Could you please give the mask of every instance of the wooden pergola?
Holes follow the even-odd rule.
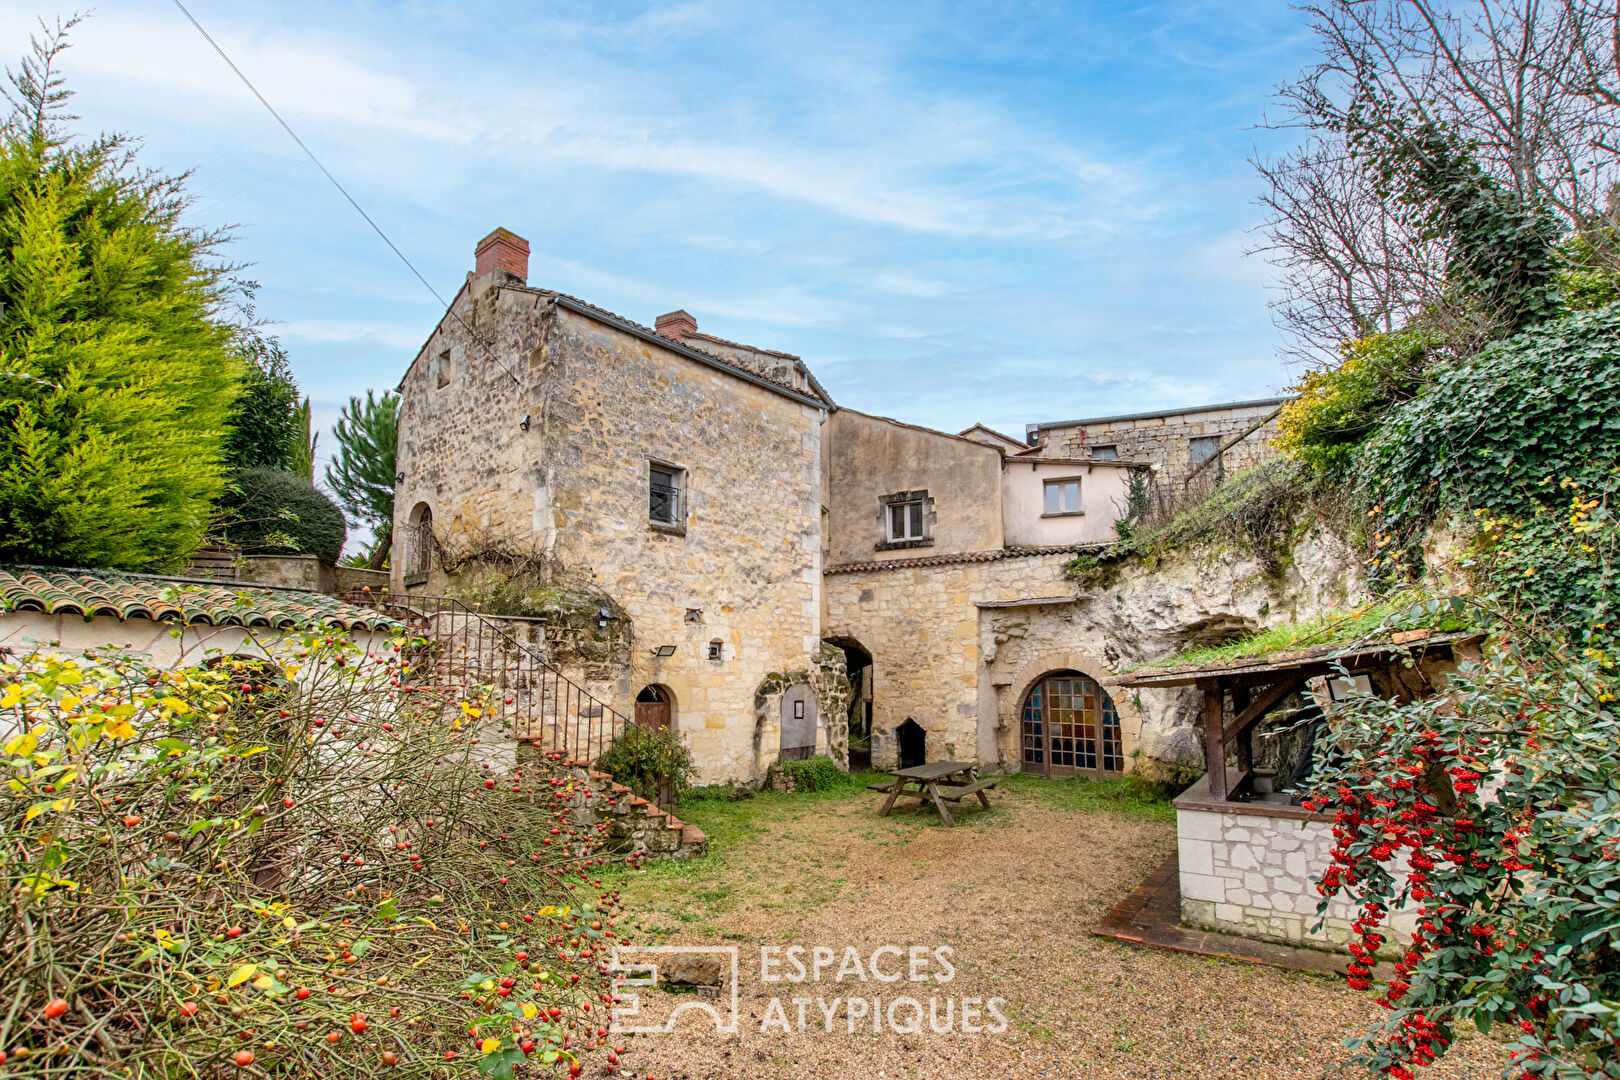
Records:
[[[1108,681],[1109,685],[1131,688],[1167,688],[1195,686],[1201,691],[1208,797],[1221,803],[1241,796],[1253,781],[1253,733],[1260,722],[1293,694],[1305,690],[1310,679],[1366,676],[1373,693],[1388,700],[1409,701],[1435,692],[1437,676],[1454,667],[1456,660],[1477,658],[1484,635],[1476,632],[1448,633],[1417,630],[1398,633],[1384,641],[1343,646],[1324,646],[1216,664],[1144,668]],[[1228,756],[1234,760],[1234,768],[1228,769]]]

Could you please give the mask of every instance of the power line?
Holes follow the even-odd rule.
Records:
[[[319,159],[184,5],[180,0],[173,0],[174,4],[288,135],[309,158],[344,198],[429,292],[516,383],[522,383],[495,351],[455,312],[434,287]]]

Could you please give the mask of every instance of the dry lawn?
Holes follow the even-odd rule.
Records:
[[[1210,1078],[1359,1077],[1340,1041],[1364,1031],[1382,1012],[1366,998],[1325,977],[1131,946],[1089,936],[1089,926],[1142,879],[1174,846],[1174,819],[1165,806],[1099,797],[1102,785],[1019,777],[992,794],[993,810],[963,809],[956,829],[939,828],[936,814],[907,809],[879,818],[880,795],[863,789],[815,795],[765,795],[739,802],[712,801],[683,805],[678,813],[709,831],[715,851],[704,859],[612,875],[630,910],[642,913],[640,941],[740,946],[741,1032],[724,1037],[688,1013],[675,1034],[634,1036],[627,1064],[660,1080],[728,1078],[983,1080],[1005,1077]],[[805,1031],[760,1030],[773,995],[796,1027],[794,997],[920,997],[926,1005],[929,996],[1003,998],[1009,1024],[1003,1034],[932,1034],[873,1033],[871,1019],[860,1020],[853,1035],[841,1004],[829,1030],[818,1005],[808,1007]],[[952,946],[956,977],[937,987],[834,980],[830,969],[818,985],[764,984],[759,969],[759,945],[855,946],[866,957],[880,945]],[[1428,1076],[1485,1078],[1499,1075],[1500,1049],[1472,1032]]]

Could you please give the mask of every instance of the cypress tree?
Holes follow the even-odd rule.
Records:
[[[213,257],[224,236],[183,226],[184,179],[137,168],[129,140],[116,134],[75,142],[65,132],[67,91],[56,67],[75,19],[48,30],[16,72],[9,71],[11,115],[0,129],[0,430],[0,561],[152,569],[179,565],[201,541],[223,482],[222,438],[233,404],[241,363],[232,352],[236,331],[219,313],[229,298],[229,269]]]

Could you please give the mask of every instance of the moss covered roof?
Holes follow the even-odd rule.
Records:
[[[106,571],[10,566],[0,568],[0,612],[22,611],[160,621],[215,626],[298,628],[312,625],[349,631],[394,628],[400,624],[388,616],[320,593],[249,585],[204,583],[182,579]]]

